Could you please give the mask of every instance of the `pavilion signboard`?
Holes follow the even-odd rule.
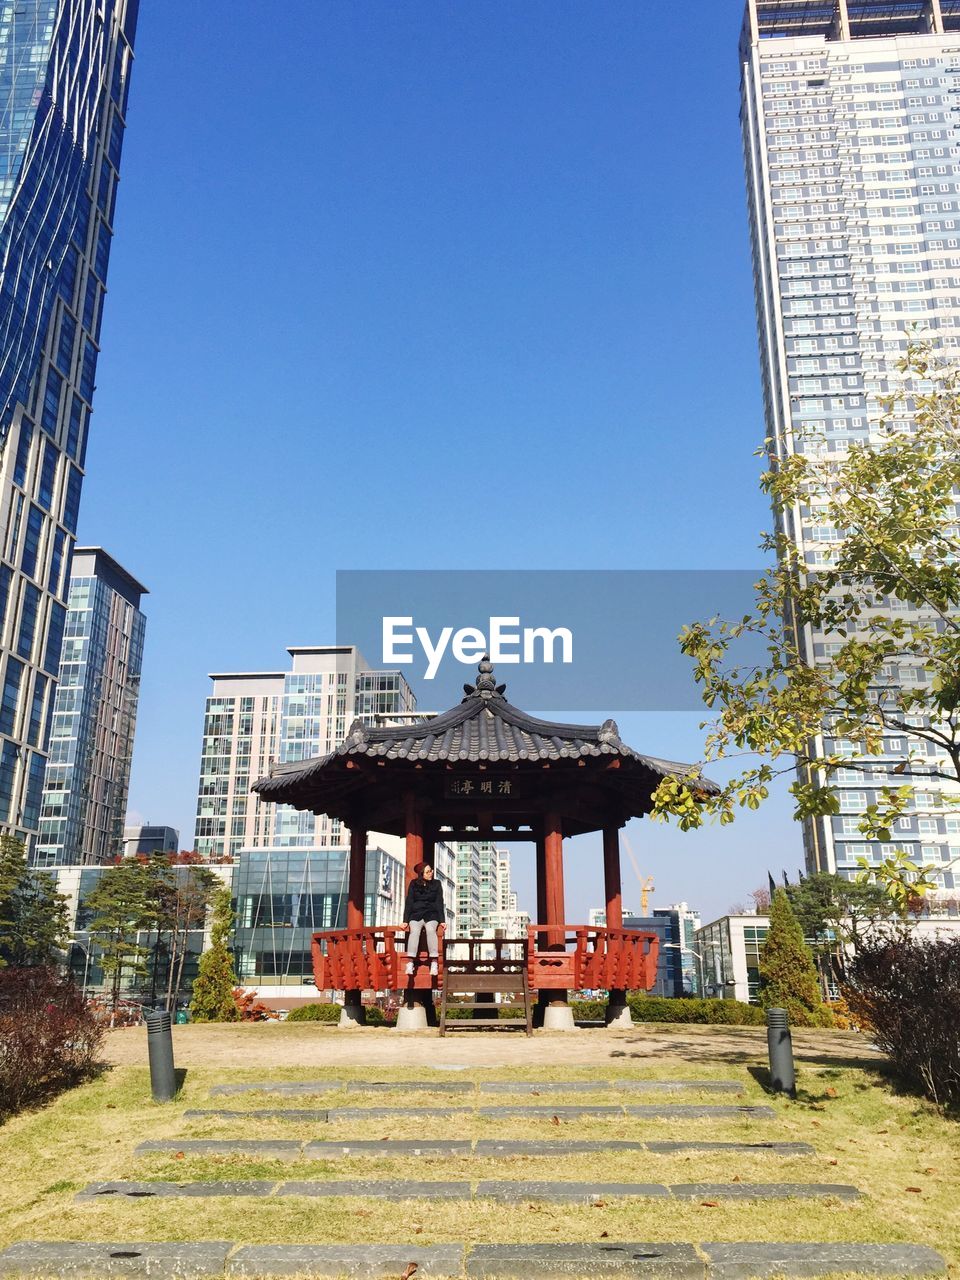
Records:
[[[481,800],[485,798],[507,799],[523,794],[516,778],[493,778],[478,774],[474,776],[459,776],[446,779],[444,789],[444,799]]]

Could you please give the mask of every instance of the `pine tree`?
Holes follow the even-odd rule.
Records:
[[[144,864],[135,858],[127,858],[103,871],[97,886],[83,904],[91,914],[89,929],[91,940],[100,947],[99,961],[106,977],[111,978],[111,1004],[114,1011],[119,1001],[123,974],[144,975],[147,950],[138,940],[138,933],[152,925],[155,919],[155,909],[151,899],[151,882]]]
[[[200,957],[197,976],[194,982],[190,1010],[193,1020],[201,1022],[233,1022],[240,1018],[232,993],[238,982],[234,971],[233,956],[227,944],[234,920],[229,889],[223,888],[214,896],[211,945]]]
[[[831,1021],[829,1010],[823,1005],[818,977],[811,951],[805,944],[802,932],[785,891],[779,888],[774,894],[770,914],[770,924],[759,958],[760,991],[759,1000],[763,1008],[786,1008],[791,1023],[798,1026],[827,1025]]]
[[[11,965],[20,967],[55,964],[69,937],[66,897],[57,892],[52,876],[28,868],[25,845],[14,837],[4,833],[0,838],[0,967]]]

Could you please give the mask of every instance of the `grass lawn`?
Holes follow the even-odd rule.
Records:
[[[178,1060],[189,1062],[185,1084],[178,1101],[162,1106],[150,1102],[145,1062],[147,1037],[141,1028],[107,1045],[114,1063],[100,1079],[0,1128],[0,1247],[19,1239],[126,1240],[232,1240],[243,1243],[464,1242],[751,1240],[909,1242],[935,1246],[960,1277],[960,1127],[927,1104],[896,1092],[852,1036],[797,1036],[799,1100],[768,1097],[755,1074],[766,1059],[763,1028],[638,1027],[620,1038],[598,1030],[571,1037],[500,1038],[496,1033],[464,1035],[451,1050],[430,1036],[411,1040],[384,1030],[342,1033],[304,1025],[287,1027],[190,1028],[178,1041]],[[216,1178],[347,1179],[380,1177],[449,1180],[513,1179],[677,1182],[822,1182],[854,1184],[865,1194],[860,1204],[821,1201],[709,1202],[607,1200],[595,1206],[418,1200],[397,1204],[364,1199],[209,1199],[73,1202],[73,1193],[88,1182],[117,1179],[208,1180]],[[157,1154],[135,1159],[133,1149],[140,1140],[198,1137],[308,1139],[522,1137],[809,1142],[818,1154],[808,1157],[695,1153],[671,1156],[627,1152],[563,1157],[351,1159],[296,1163]],[[237,1111],[391,1105],[602,1104],[621,1102],[772,1104],[775,1120],[602,1117],[554,1121],[460,1115],[437,1120],[374,1118],[328,1124],[275,1119],[184,1119],[184,1109],[221,1107]],[[636,1094],[465,1095],[404,1092],[403,1080],[608,1080],[623,1078],[737,1080],[744,1095]],[[376,1094],[340,1091],[307,1097],[254,1094],[209,1098],[211,1085],[257,1079],[396,1080],[398,1089]],[[405,1057],[428,1055],[432,1044],[435,1064],[406,1065]],[[324,1043],[338,1061],[322,1066]],[[204,1063],[203,1040],[209,1040],[211,1063]]]

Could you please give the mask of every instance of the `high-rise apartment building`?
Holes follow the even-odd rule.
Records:
[[[65,631],[56,692],[35,857],[36,866],[100,865],[124,854],[124,827],[142,663],[145,621],[139,602],[147,590],[100,547],[77,547],[72,558]]]
[[[352,721],[358,717],[371,725],[415,711],[415,696],[399,671],[372,671],[354,646],[290,647],[292,669],[286,672],[213,674],[213,690],[206,703],[195,838],[195,850],[207,857],[233,855],[243,849],[344,847],[349,841],[337,820],[263,802],[250,791],[251,782],[265,775],[272,765],[327,754],[342,742]]]
[[[490,841],[464,841],[447,842],[455,859],[456,889],[455,908],[456,912],[455,933],[457,937],[469,937],[471,932],[479,930],[488,933],[499,927],[515,934],[523,913],[519,913],[517,897],[511,886],[511,855],[508,849],[499,848]]]
[[[881,399],[898,386],[895,364],[905,352],[913,324],[942,352],[955,360],[960,346],[960,1],[951,0],[747,0],[741,45],[741,110],[767,433],[779,458],[801,451],[840,456],[852,442],[870,438],[881,412]],[[960,816],[946,805],[939,785],[916,792],[913,812],[899,822],[890,844],[867,841],[858,828],[865,809],[893,779],[890,772],[910,733],[886,735],[884,756],[864,758],[827,723],[818,749],[851,756],[851,767],[838,772],[841,814],[806,823],[804,837],[808,869],[852,873],[860,856],[877,860],[899,846],[927,863],[960,856]],[[807,510],[786,512],[784,532],[797,543],[810,570],[827,562],[830,545],[843,537]],[[835,638],[813,633],[800,637],[808,661],[826,657]],[[896,684],[922,683],[923,671],[904,665],[888,672]],[[952,888],[953,875],[944,870],[941,883]],[[917,741],[918,752],[930,756],[928,745]]]
[[[231,885],[237,920],[234,941],[238,975],[244,986],[257,989],[260,998],[279,1005],[312,998],[311,938],[313,931],[346,927],[350,836],[336,820],[262,802],[249,785],[268,772],[271,764],[322,756],[339,747],[356,717],[373,726],[414,716],[416,697],[399,671],[372,671],[356,648],[350,646],[290,647],[290,671],[216,674],[206,706],[194,848],[205,857],[232,861]],[[399,838],[372,832],[367,852],[364,915],[370,925],[392,925],[401,923],[406,889],[404,842]],[[451,921],[453,856],[438,843],[435,861]]]
[[[0,4],[0,538],[0,826],[33,844],[39,823],[47,737],[66,615],[67,574],[76,527],[94,385],[137,12],[137,0],[13,0]]]

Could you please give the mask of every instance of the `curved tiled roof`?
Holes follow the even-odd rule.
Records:
[[[699,767],[640,754],[621,741],[615,720],[609,719],[597,727],[545,722],[513,706],[504,696],[505,686],[495,684],[489,659],[483,659],[475,686],[464,686],[466,695],[460,704],[432,719],[381,728],[368,728],[357,719],[343,743],[327,756],[274,766],[269,776],[254,783],[254,789],[266,800],[296,804],[296,792],[336,767],[338,761],[352,757],[404,761],[414,764],[429,762],[514,765],[523,761],[583,760],[589,757],[622,757],[650,774],[653,786],[666,776],[698,776],[698,785],[706,792],[716,791],[715,785],[699,777]]]

